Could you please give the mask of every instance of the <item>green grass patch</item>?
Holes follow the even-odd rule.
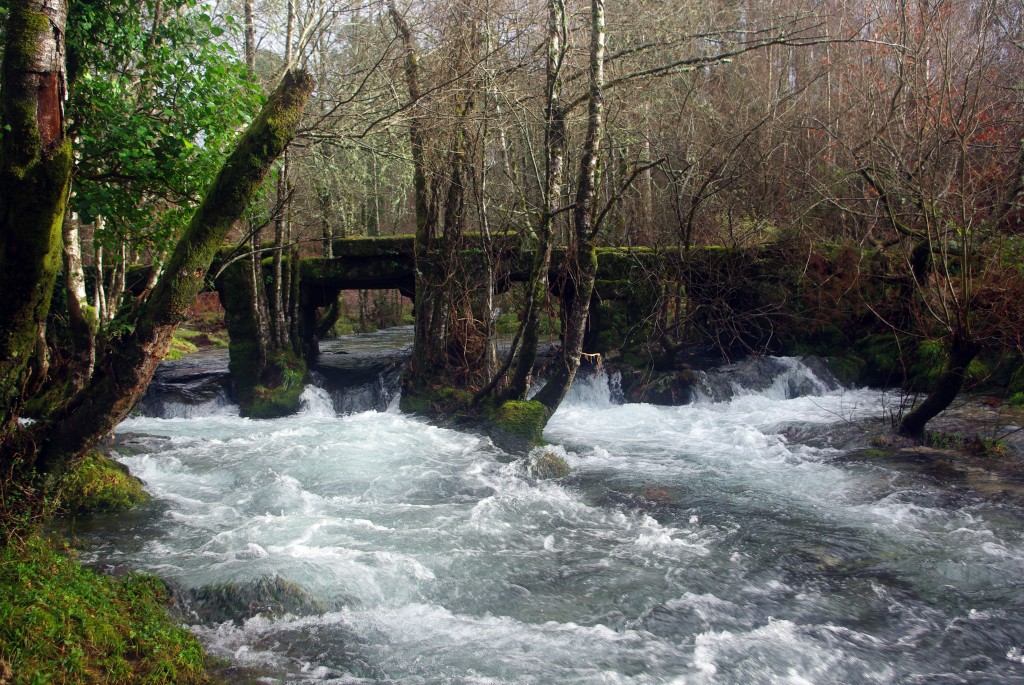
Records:
[[[927,442],[928,446],[938,449],[947,449],[958,450],[963,448],[966,442],[965,438],[961,434],[957,433],[939,432],[937,431],[928,433],[927,438]]]
[[[22,544],[12,544],[0,549],[0,673],[11,673],[10,683],[27,685],[36,683],[175,684],[207,683],[207,657],[196,637],[170,620],[167,611],[168,592],[162,581],[152,576],[132,574],[122,578],[107,577],[85,568],[46,541],[34,536]]]
[[[58,490],[58,511],[67,514],[76,514],[126,511],[149,499],[149,495],[143,490],[141,482],[132,476],[118,463],[95,450],[88,453],[80,464],[63,478]]]
[[[229,345],[229,341],[225,332],[209,332],[180,327],[175,330],[170,349],[164,360],[177,360],[202,348],[227,349]]]
[[[198,351],[198,346],[190,340],[188,334],[197,332],[189,331],[180,328],[175,330],[170,349],[163,359],[168,360],[179,360],[184,356]]]

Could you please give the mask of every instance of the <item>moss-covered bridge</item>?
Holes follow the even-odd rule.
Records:
[[[674,294],[685,293],[689,319],[706,332],[718,330],[716,335],[751,336],[745,343],[760,344],[779,335],[778,316],[771,322],[763,316],[767,312],[784,312],[785,317],[800,321],[798,334],[810,333],[821,323],[815,313],[824,303],[829,318],[836,316],[837,301],[819,302],[822,292],[808,287],[806,273],[794,273],[794,264],[808,267],[778,244],[749,248],[704,247],[691,250],[611,247],[598,249],[598,271],[586,350],[600,352],[622,348],[629,338],[639,337]],[[387,237],[342,239],[333,241],[333,258],[302,258],[294,272],[298,277],[293,284],[300,311],[300,329],[305,357],[312,362],[318,352],[317,311],[335,303],[341,290],[394,289],[409,297],[415,296],[413,235]],[[244,272],[249,262],[243,258],[222,269],[216,285],[226,312],[226,322],[232,342],[232,359],[242,354],[259,330],[252,312],[253,296]],[[490,255],[499,292],[527,279],[532,254],[517,247],[518,239],[514,236],[491,242]],[[857,259],[848,260],[837,254],[829,257],[821,268],[847,285],[856,277]],[[555,254],[550,279],[552,292],[558,295],[562,255]],[[466,248],[464,263],[484,265],[482,248]],[[479,284],[465,283],[468,288],[484,288],[485,278]],[[708,340],[717,344],[730,341]],[[269,258],[263,264],[269,270]]]

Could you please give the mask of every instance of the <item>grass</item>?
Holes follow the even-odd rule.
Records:
[[[958,450],[963,448],[966,442],[965,438],[961,434],[935,431],[927,433],[927,445],[932,448]]]
[[[79,565],[66,551],[58,550],[53,543],[35,535],[20,543],[0,548],[0,681],[17,685],[91,683],[189,684],[210,682],[206,670],[208,658],[197,639],[170,619],[167,612],[168,593],[162,581],[152,576],[133,574],[118,579],[102,575]]]
[[[228,341],[223,333],[201,331],[180,327],[175,330],[170,349],[164,360],[177,360],[200,349],[200,347],[223,349],[228,348]]]

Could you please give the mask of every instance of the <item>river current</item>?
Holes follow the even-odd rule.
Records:
[[[228,405],[186,419],[131,418],[117,429],[130,450],[122,459],[155,498],[143,511],[80,532],[93,544],[87,559],[101,566],[145,570],[167,579],[186,607],[245,588],[270,588],[277,611],[262,612],[256,599],[233,617],[195,610],[192,629],[215,655],[268,675],[260,682],[457,684],[658,683],[699,684],[816,683],[1024,683],[1024,529],[1021,509],[946,490],[925,475],[900,472],[867,460],[849,459],[828,441],[829,430],[882,415],[883,395],[869,390],[830,391],[815,381],[814,395],[790,398],[793,374],[815,380],[796,360],[786,360],[787,375],[765,390],[677,407],[615,403],[605,375],[582,380],[553,418],[544,436],[574,469],[571,477],[538,482],[522,464],[477,435],[436,427],[394,409],[337,415],[325,391],[308,387],[302,414],[269,422],[243,419]]]

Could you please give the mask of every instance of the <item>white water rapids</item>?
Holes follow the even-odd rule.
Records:
[[[1024,529],[1018,508],[950,494],[925,478],[842,457],[827,445],[825,426],[881,415],[879,392],[857,390],[786,399],[786,383],[725,402],[669,407],[611,403],[605,378],[581,382],[544,434],[575,470],[566,480],[537,482],[483,437],[441,428],[393,411],[336,416],[324,391],[310,387],[302,414],[273,421],[242,420],[230,406],[206,416],[170,419],[132,418],[118,428],[134,453],[122,459],[155,497],[154,505],[135,515],[108,520],[87,535],[94,541],[93,562],[157,573],[185,595],[233,583],[238,588],[277,578],[307,600],[289,613],[198,619],[193,629],[215,655],[266,674],[265,683],[612,683],[747,684],[766,683],[1024,683]],[[810,373],[791,362],[790,373]]]

